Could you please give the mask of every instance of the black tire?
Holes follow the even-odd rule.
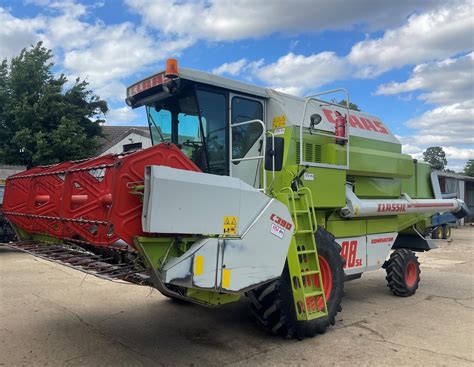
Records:
[[[432,239],[442,239],[443,237],[443,227],[441,226],[439,226],[435,228],[432,233],[431,236]]]
[[[442,237],[443,239],[447,239],[451,237],[451,228],[448,224],[444,224],[446,225],[443,225],[443,233]]]
[[[392,293],[397,296],[404,297],[412,296],[416,291],[419,285],[420,277],[420,268],[417,256],[415,255],[413,251],[406,249],[396,249],[391,255],[389,260],[384,266],[386,269],[387,274],[386,279],[388,283],[387,285]]]
[[[288,267],[286,264],[282,275],[278,280],[268,283],[247,293],[251,303],[250,307],[259,324],[265,331],[288,338],[296,337],[299,341],[307,337],[312,337],[319,333],[323,334],[330,325],[334,325],[336,314],[342,310],[341,303],[343,294],[344,278],[343,265],[345,260],[340,256],[341,246],[335,242],[335,237],[319,226],[315,236],[319,256],[325,259],[330,268],[332,280],[332,287],[330,295],[327,300],[328,316],[308,321],[297,321]]]

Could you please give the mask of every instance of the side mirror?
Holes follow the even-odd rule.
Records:
[[[310,128],[312,129],[321,122],[322,118],[321,115],[317,114],[312,114],[310,117]]]

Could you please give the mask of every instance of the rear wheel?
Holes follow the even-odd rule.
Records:
[[[386,278],[388,283],[387,285],[395,296],[406,297],[414,295],[418,287],[420,279],[420,273],[421,273],[417,256],[411,250],[405,249],[396,249],[391,255],[385,266],[387,274]]]
[[[431,234],[432,239],[442,239],[443,237],[443,228],[442,226],[438,226],[433,230],[432,235]]]
[[[443,224],[443,233],[442,237],[443,239],[447,239],[451,237],[451,227],[449,225],[445,224],[444,226]]]
[[[330,325],[334,325],[337,312],[341,311],[341,301],[343,294],[344,276],[343,267],[344,261],[340,254],[341,248],[330,233],[319,227],[315,235],[317,245],[324,290],[327,302],[328,316],[308,321],[297,321],[288,267],[286,265],[281,278],[249,292],[248,295],[251,301],[251,310],[260,326],[265,330],[271,333],[289,338],[295,337],[301,339],[314,336],[319,333],[323,334]],[[322,306],[321,301],[317,305]]]

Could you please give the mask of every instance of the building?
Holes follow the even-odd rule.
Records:
[[[464,218],[464,222],[474,222],[474,177],[467,176],[460,174],[444,172],[438,172],[438,177],[439,179],[441,192],[444,194],[455,194],[457,198],[463,200],[469,208],[470,214],[468,217]]]
[[[99,148],[96,155],[103,155],[111,153],[117,154],[139,149],[151,147],[152,145],[148,126],[110,126],[106,125],[102,127],[103,138],[98,139],[99,144]]]
[[[12,175],[23,171],[27,168],[23,166],[5,165],[1,164],[3,165],[0,165],[0,207],[4,199],[3,198],[4,191],[5,185],[6,178]]]

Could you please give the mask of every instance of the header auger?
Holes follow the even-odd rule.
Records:
[[[431,216],[437,212],[451,212],[459,219],[467,214],[462,200],[443,198],[429,166],[401,153],[401,144],[378,117],[349,109],[349,92],[339,89],[303,98],[189,69],[178,69],[176,60],[168,61],[166,70],[134,84],[127,89],[127,104],[133,108],[145,106],[154,147],[122,155],[106,155],[90,159],[34,168],[10,177],[6,184],[4,212],[16,230],[20,241],[8,245],[101,277],[153,286],[166,296],[212,307],[236,301],[243,295],[250,297],[252,312],[264,330],[286,337],[302,338],[324,332],[341,309],[344,282],[361,276],[362,272],[386,268],[389,289],[397,296],[409,296],[415,293],[419,282],[419,265],[415,252],[436,248],[430,238]],[[322,94],[345,92],[345,106],[319,99]]]

